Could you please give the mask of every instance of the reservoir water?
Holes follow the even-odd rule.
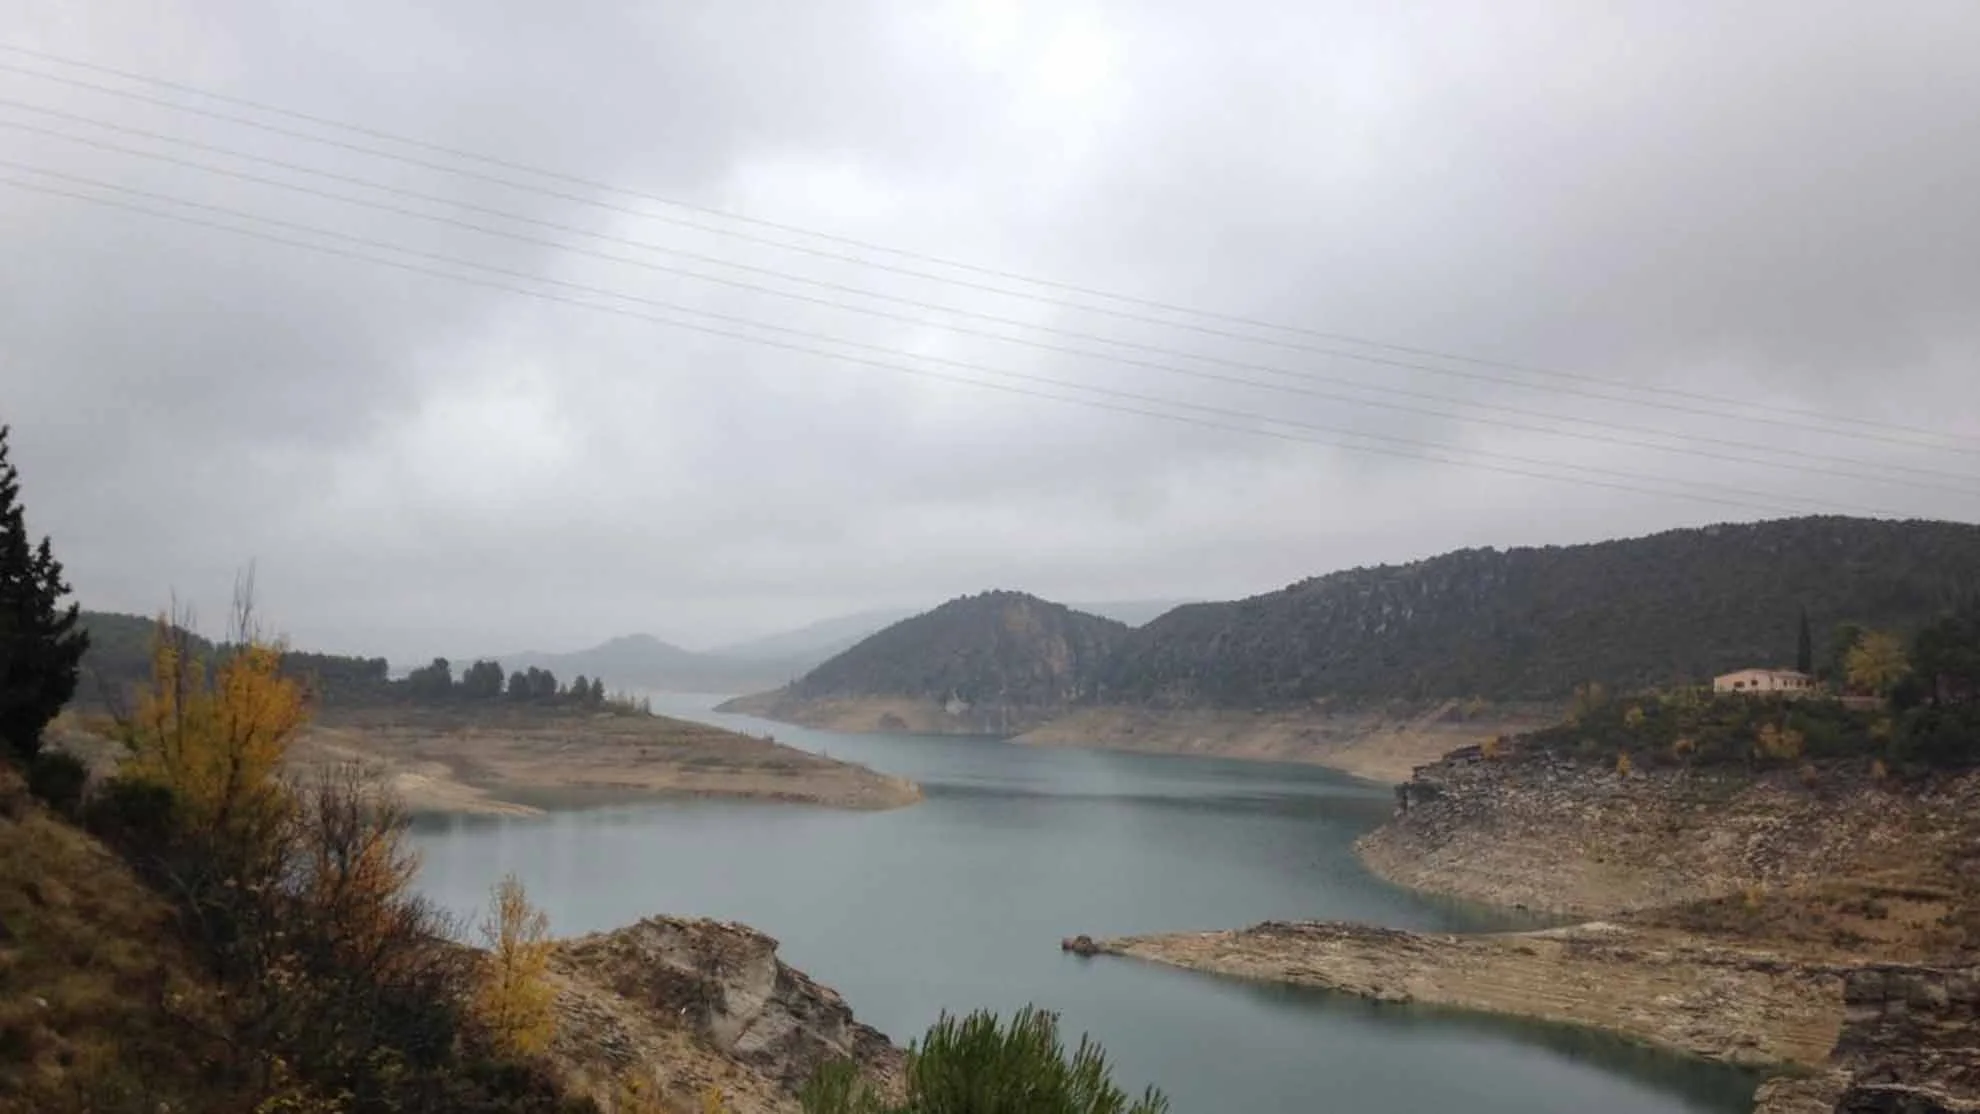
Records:
[[[751,732],[919,781],[927,800],[887,813],[855,813],[792,805],[702,801],[570,810],[527,819],[437,818],[418,827],[424,889],[448,908],[472,913],[503,871],[516,871],[561,935],[619,927],[654,912],[744,921],[780,939],[782,958],[842,992],[859,1016],[905,1045],[941,1014],[988,1006],[1005,1013],[1030,1002],[1060,1012],[1070,1040],[1087,1030],[1104,1044],[1130,1092],[1152,1082],[1169,1094],[1176,1114],[1374,1114],[1580,1112],[1652,1114],[1749,1111],[1754,1075],[1649,1050],[1583,1030],[1258,985],[1111,958],[1080,959],[1059,952],[1061,937],[1241,927],[1265,919],[1353,919],[1427,931],[1504,926],[1492,913],[1419,897],[1372,878],[1352,856],[1351,842],[1388,814],[1390,792],[1318,768],[1023,746],[975,739],[840,735],[710,712],[713,699],[656,697],[657,710]]]

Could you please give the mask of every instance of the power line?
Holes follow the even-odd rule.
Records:
[[[1311,382],[1331,383],[1400,397],[1466,405],[1473,409],[1567,423],[1611,431],[1599,434],[1385,402],[1253,380],[1043,342],[811,296],[627,256],[578,248],[554,241],[219,166],[2,118],[0,125],[76,143],[521,242],[841,310],[1174,375],[1542,434],[1842,478],[1930,487],[1968,496],[1979,494],[1975,489],[1880,476],[1828,466],[1838,464],[1967,482],[1967,475],[1901,464],[1814,453],[1796,449],[1448,397],[1431,393],[1163,348],[824,281],[636,239],[608,235],[575,226],[429,194],[317,168],[0,98],[0,105],[28,109],[110,130],[198,149],[373,190],[589,238],[764,275],[791,282],[1006,325]],[[1811,465],[1706,451],[1642,440],[1642,433],[1817,462]],[[49,173],[42,168],[15,163],[18,168]]]
[[[1545,388],[1518,380],[1263,337],[1003,288],[693,222],[408,156],[63,75],[0,62],[0,70],[77,87],[338,148],[613,211],[766,244],[783,249],[1028,300],[1160,326],[1374,364],[1616,402],[1644,405],[1715,418],[1726,418],[1725,406],[1764,412],[1738,416],[1744,421],[1909,446],[1980,454],[1980,447],[1932,446],[1913,440],[1815,427],[1784,420],[1781,414],[1952,441],[1974,441],[1965,435],[1847,415],[1757,403],[1736,397],[1689,392],[1682,396],[1713,404],[1717,408],[1659,401],[1675,392],[1601,377],[1388,342],[1231,315],[999,270],[768,220],[433,143],[291,109],[0,42],[0,50],[137,81],[424,150],[730,220],[990,276],[1152,308],[1389,351],[1638,392],[1652,397],[1634,400],[1572,387]]]
[[[512,271],[195,202],[167,199],[172,203],[301,230],[312,234],[513,278],[559,286],[589,294],[648,304],[773,332],[965,368],[1002,377],[1049,385],[1152,406],[1167,406],[1232,419],[1410,446],[1405,449],[1351,443],[1088,398],[1050,393],[792,343],[453,272],[44,185],[0,176],[1,184],[352,259],[775,348],[952,383],[1235,432],[1601,488],[1785,514],[1808,513],[1808,508],[1851,511],[1885,517],[1911,517],[1887,510],[1713,484],[1714,491],[1803,504],[1800,508],[1686,490],[1639,486],[1590,478],[1586,473],[1613,474],[1643,483],[1691,484],[1587,465],[1544,460],[1346,429],[1080,384],[869,345],[541,276]],[[1523,467],[1429,454],[1454,452],[1514,461]],[[1574,468],[1572,475],[1532,470],[1551,467]],[[99,187],[143,195],[141,191],[99,182]]]

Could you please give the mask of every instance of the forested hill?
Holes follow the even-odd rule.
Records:
[[[1017,592],[995,591],[953,600],[930,611],[887,627],[811,671],[792,686],[791,694],[805,698],[876,696],[922,697],[943,700],[954,697],[972,704],[994,704],[1009,708],[1053,708],[1083,697],[1090,678],[1132,630],[1126,625]]]
[[[1482,696],[1501,700],[1561,698],[1587,680],[1622,689],[1700,679],[1746,665],[1790,666],[1795,662],[1800,614],[1805,607],[1819,648],[1840,622],[1909,632],[1944,610],[1963,592],[1980,591],[1980,525],[1813,517],[1675,531],[1642,538],[1565,547],[1465,550],[1410,564],[1344,571],[1242,601],[1184,606],[1131,633],[1097,675],[1095,700],[1111,703],[1226,707],[1285,706],[1329,697],[1353,700]]]

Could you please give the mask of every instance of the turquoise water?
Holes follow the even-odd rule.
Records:
[[[1116,959],[1081,960],[1058,951],[1061,937],[1237,927],[1272,918],[1348,918],[1428,931],[1504,926],[1495,914],[1406,893],[1366,874],[1351,854],[1352,840],[1388,815],[1390,791],[1316,768],[1021,746],[973,739],[839,735],[708,712],[713,701],[669,696],[658,710],[737,728],[918,780],[928,799],[908,809],[866,814],[790,805],[703,801],[566,811],[532,819],[446,818],[421,824],[422,886],[447,907],[472,911],[502,871],[517,871],[562,934],[617,927],[654,912],[742,920],[780,939],[783,958],[843,992],[859,1016],[905,1043],[943,1012],[1037,1004],[1060,1012],[1071,1032],[1090,1031],[1105,1044],[1131,1090],[1151,1081],[1169,1093],[1178,1114],[1247,1114],[1600,1111],[1611,1114],[1749,1110],[1753,1076],[1652,1051],[1581,1030],[1252,984]]]

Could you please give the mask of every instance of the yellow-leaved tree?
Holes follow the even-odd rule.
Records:
[[[132,753],[122,773],[170,789],[183,830],[221,842],[275,829],[290,807],[290,795],[277,776],[290,746],[309,720],[308,702],[302,686],[281,672],[282,647],[259,636],[252,619],[252,580],[236,589],[233,641],[213,664],[200,659],[184,623],[161,615],[154,641],[151,685],[139,694],[134,714],[123,723],[124,740]]]
[[[475,1015],[497,1046],[513,1054],[532,1055],[546,1050],[555,1035],[554,991],[547,978],[551,946],[547,914],[531,904],[520,880],[510,873],[493,888],[490,907],[480,929],[488,951],[474,1005]]]
[[[1845,655],[1845,669],[1849,686],[1860,691],[1878,695],[1887,695],[1910,670],[1903,642],[1895,635],[1883,632],[1868,632]]]

